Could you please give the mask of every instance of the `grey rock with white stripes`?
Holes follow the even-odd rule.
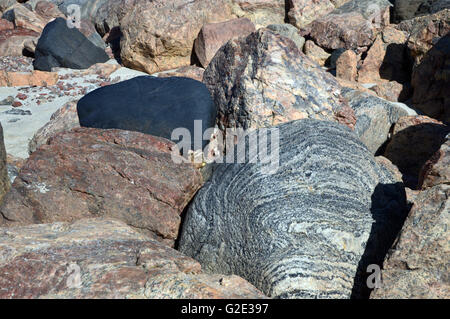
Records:
[[[354,133],[342,125],[330,122],[306,119],[278,125],[280,135],[279,154],[280,165],[275,174],[263,174],[261,169],[265,164],[217,164],[210,180],[197,194],[187,212],[179,244],[179,250],[199,261],[206,271],[240,275],[271,297],[280,298],[334,298],[367,297],[370,292],[366,289],[364,276],[367,265],[376,263],[381,264],[385,255],[395,238],[405,217],[406,198],[403,186],[393,172],[378,164],[375,159]]]

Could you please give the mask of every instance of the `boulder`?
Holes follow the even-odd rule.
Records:
[[[25,44],[26,42],[35,40],[40,36],[37,32],[20,28],[15,29],[9,29],[0,31],[0,56],[21,56],[24,54]]]
[[[306,26],[315,20],[327,14],[336,8],[330,0],[318,0],[314,1],[304,0],[287,0],[289,9],[288,14],[288,18],[290,23],[296,27],[300,29]]]
[[[450,124],[450,98],[448,90],[450,86],[450,77],[448,67],[450,64],[450,33],[440,39],[422,60],[421,64],[413,69],[412,84],[414,91],[412,102],[413,106],[422,111],[429,116]]]
[[[297,46],[300,51],[303,51],[303,49],[305,42],[305,38],[301,36],[300,35],[298,29],[290,24],[272,24],[268,26],[267,27],[267,28],[275,33],[286,37],[291,39]]]
[[[336,62],[336,77],[342,79],[349,81],[356,81],[357,73],[358,57],[353,50],[347,50],[342,53],[339,57]]]
[[[404,176],[404,181],[407,186],[413,189],[417,189],[420,172],[425,163],[436,153],[444,142],[447,134],[450,133],[450,128],[441,122],[425,116],[408,116],[406,117],[401,117],[395,124],[392,131],[392,136],[384,152],[384,156],[391,160],[400,170]]]
[[[173,143],[164,139],[135,132],[116,130],[103,130],[84,128],[77,128],[72,131],[58,134],[33,153],[22,168],[11,189],[0,208],[1,216],[0,223],[9,226],[25,225],[35,223],[49,223],[59,221],[72,221],[84,218],[107,216],[119,219],[148,235],[172,246],[177,237],[181,212],[202,184],[202,176],[191,164],[174,164],[179,155],[172,154]]]
[[[201,64],[205,68],[207,67],[211,60],[219,49],[223,45],[231,39],[235,37],[246,36],[255,31],[255,26],[248,18],[241,18],[219,23],[209,23],[204,25],[194,43],[195,53]]]
[[[56,84],[59,77],[57,73],[53,72],[31,71],[33,72],[9,72],[0,70],[0,86],[12,87],[25,86],[51,86]]]
[[[47,23],[45,19],[36,13],[30,10],[21,3],[16,3],[6,11],[3,15],[5,17],[12,22],[14,22],[15,27],[21,28],[34,31],[38,33],[41,33]]]
[[[307,40],[305,44],[304,49],[305,55],[315,62],[319,65],[321,66],[325,66],[325,65],[330,58],[331,54],[330,54],[320,47],[315,44],[314,41],[308,40]]]
[[[251,128],[268,127],[281,123],[298,119],[309,118],[315,118],[327,120],[335,120],[338,113],[349,106],[341,101],[340,87],[333,76],[325,71],[301,52],[292,40],[274,33],[267,29],[260,29],[246,38],[240,38],[231,40],[220,49],[204,73],[204,82],[209,89],[219,111],[218,124],[220,129],[241,127],[245,129]]]
[[[310,26],[311,31],[310,35],[318,46],[327,49],[335,49],[342,48],[363,51],[373,43],[380,28],[385,25],[389,24],[389,10],[391,5],[388,0],[353,0],[348,2],[326,15],[312,22]]]
[[[63,67],[75,69],[86,69],[94,64],[106,62],[109,58],[103,49],[96,46],[88,39],[76,28],[69,28],[65,19],[58,18],[47,24],[39,40],[36,48],[34,66],[36,70],[49,71],[54,67]]]
[[[5,19],[0,19],[0,32],[6,30],[10,30],[14,29],[14,24],[11,22]]]
[[[350,107],[354,110],[356,118],[355,132],[370,151],[371,153],[376,154],[383,145],[388,139],[392,125],[397,122],[400,117],[417,114],[406,106],[400,103],[393,103],[361,91],[346,88],[342,90],[342,94],[349,102]]]
[[[448,276],[450,269],[448,259],[450,251],[450,238],[448,230],[450,223],[450,186],[444,184],[433,187],[422,192],[417,196],[415,203],[403,227],[399,236],[384,262],[382,273],[382,283],[381,288],[375,289],[371,295],[371,299],[450,299],[450,283]]]
[[[227,276],[203,273],[199,263],[167,247],[136,232],[125,224],[117,220],[94,219],[78,221],[73,223],[58,223],[9,228],[0,228],[0,286],[0,298],[87,299],[143,299],[168,298],[172,299],[185,298],[189,299],[208,298],[226,299],[265,298],[263,294],[245,280],[236,276]]]
[[[53,19],[58,18],[58,17],[65,18],[65,16],[59,9],[57,5],[49,1],[42,0],[37,2],[34,8],[34,11],[48,22]]]
[[[378,81],[377,80],[376,84],[370,86],[370,90],[376,93],[377,96],[383,99],[393,102],[404,102],[409,100],[412,94],[412,89],[410,84],[408,83],[401,84],[401,83],[394,81],[382,80],[382,79]]]
[[[184,128],[189,130],[192,138],[195,134],[195,120],[201,121],[200,129],[202,134],[208,129],[214,127],[217,112],[207,88],[202,83],[192,79],[175,77],[167,78],[160,78],[148,76],[142,76],[98,89],[83,97],[78,103],[77,110],[81,126],[108,129],[119,129],[135,131],[171,139],[173,131],[178,128]],[[194,145],[194,147],[206,147],[206,140],[200,145]]]
[[[184,77],[193,79],[201,82],[203,78],[203,76],[205,69],[192,65],[193,66],[188,66],[182,67],[174,70],[164,71],[166,72],[157,73],[157,76],[165,78],[166,77]]]
[[[446,141],[441,147],[425,164],[422,168],[419,177],[419,188],[423,189],[432,187],[437,185],[444,184],[450,184],[450,132],[446,137]]]
[[[398,22],[415,18],[415,17],[432,14],[447,8],[450,8],[450,0],[395,0],[394,13],[394,20]]]
[[[381,263],[398,232],[404,219],[406,199],[403,186],[389,170],[378,164],[368,150],[348,128],[332,122],[305,119],[279,125],[279,165],[277,169],[269,172],[265,171],[266,164],[254,161],[250,154],[245,164],[223,164],[216,167],[211,178],[198,193],[188,209],[180,237],[179,250],[199,261],[206,271],[240,275],[253,284],[267,295],[276,298],[338,298],[361,297],[368,294],[364,292],[365,282],[362,277],[368,264]]]
[[[281,24],[285,22],[286,12],[286,0],[231,0],[232,4],[232,9],[233,14],[239,17],[244,17],[248,18],[255,24],[257,29],[267,26],[271,24]]]
[[[5,194],[9,191],[10,185],[7,168],[7,156],[4,143],[3,129],[1,123],[0,124],[0,202],[1,202]]]
[[[121,20],[120,27],[123,34],[121,41],[121,57],[123,64],[127,67],[146,72],[150,74],[180,67],[190,65],[194,41],[198,35],[200,30],[205,23],[222,22],[233,18],[228,1],[218,0],[176,0],[172,1],[162,0],[154,1],[137,1]]]

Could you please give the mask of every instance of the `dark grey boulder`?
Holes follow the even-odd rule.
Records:
[[[186,128],[191,133],[191,139],[194,138],[194,120],[202,120],[202,135],[206,129],[214,127],[217,112],[209,92],[204,84],[193,79],[178,77],[160,78],[149,76],[141,76],[112,85],[100,88],[88,94],[77,103],[77,110],[81,126],[105,129],[120,129],[140,132],[169,139],[174,129],[179,128]],[[208,141],[203,141],[202,148],[206,145]]]
[[[35,51],[35,55],[34,68],[38,70],[49,71],[54,67],[63,67],[75,69],[86,69],[94,64],[107,62],[109,58],[103,49],[95,45],[76,28],[69,28],[65,19],[58,18],[47,24],[40,37]]]
[[[330,122],[306,119],[278,125],[280,135],[279,154],[280,165],[275,174],[268,174],[261,169],[265,164],[221,164],[216,167],[211,178],[197,194],[187,212],[179,244],[179,250],[199,261],[205,271],[241,275],[269,296],[279,298],[343,298],[368,296],[365,280],[367,264],[380,264],[398,232],[405,217],[406,200],[403,186],[399,181],[400,177],[384,166],[379,164],[354,133],[342,125]]]

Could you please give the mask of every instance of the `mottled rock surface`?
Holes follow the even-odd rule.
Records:
[[[192,65],[190,66],[186,66],[173,70],[157,73],[157,76],[160,77],[164,78],[169,77],[183,77],[190,78],[196,80],[200,82],[203,80],[203,76],[205,69]]]
[[[15,29],[9,29],[0,31],[0,56],[22,56],[24,52],[26,42],[35,40],[39,37],[39,33],[21,28]]]
[[[108,216],[119,219],[149,235],[171,245],[177,237],[181,213],[202,183],[200,173],[189,164],[174,164],[170,153],[175,144],[167,140],[135,132],[115,130],[103,130],[79,128],[72,131],[59,134],[33,153],[20,172],[0,209],[2,217],[0,223],[9,226],[62,221],[71,221],[88,217]]]
[[[374,290],[370,297],[374,299],[423,299],[450,299],[450,280],[449,276],[450,268],[449,258],[450,254],[450,235],[448,230],[450,226],[450,185],[439,185],[424,191],[419,194],[397,240],[385,260],[382,272],[382,287]]]
[[[286,10],[286,5],[285,0],[231,0],[232,6],[233,14],[239,17],[244,17],[248,18],[255,24],[257,29],[272,24],[280,24],[285,22]]]
[[[224,129],[228,127],[256,128],[266,127],[293,120],[307,118],[315,118],[329,120],[334,120],[337,113],[346,106],[341,100],[340,87],[333,76],[323,70],[301,52],[292,40],[274,33],[267,29],[261,29],[245,38],[233,39],[221,48],[205,71],[203,80],[209,89],[219,112],[218,119],[219,128]]]
[[[0,70],[0,86],[16,87],[17,86],[39,86],[43,87],[55,85],[58,81],[59,77],[57,73],[51,72],[36,71],[28,72],[11,72]]]
[[[395,238],[405,216],[404,207],[406,200],[403,186],[392,172],[383,165],[378,165],[368,150],[348,128],[336,123],[305,119],[280,125],[279,168],[272,175],[263,170],[265,163],[249,164],[253,157],[249,157],[247,164],[227,164],[216,167],[211,178],[197,194],[187,212],[182,231],[179,247],[180,251],[199,261],[206,271],[239,275],[251,282],[268,296],[282,298],[343,298],[363,296],[365,283],[361,275],[368,263],[382,263],[385,254]]]
[[[329,59],[331,55],[323,49],[314,43],[314,41],[308,40],[307,40],[305,44],[304,49],[305,55],[315,62],[319,65],[324,67],[326,63]]]
[[[0,202],[1,202],[4,196],[8,191],[10,186],[10,182],[8,177],[7,164],[7,156],[4,143],[3,129],[1,123],[0,124]]]
[[[430,14],[435,13],[446,8],[450,8],[450,0],[395,0],[394,13],[394,17],[395,21],[399,21],[412,19],[416,17]]]
[[[288,17],[290,23],[298,28],[302,28],[306,26],[315,20],[321,17],[334,10],[336,8],[330,0],[317,0],[313,1],[307,0],[287,0],[289,6]]]
[[[89,220],[85,219],[74,223],[58,223],[9,228],[0,228],[0,298],[28,298],[101,299],[184,298],[264,298],[263,294],[243,279],[236,276],[210,275],[202,273],[200,264],[193,260],[136,232],[122,222],[114,220],[93,219]]]
[[[422,168],[419,179],[419,188],[427,188],[438,185],[443,184],[450,184],[450,132],[446,137],[446,141],[441,147],[425,164]]]
[[[290,38],[297,46],[300,51],[302,51],[305,43],[305,38],[301,36],[300,37],[299,31],[298,29],[290,24],[272,24],[268,26],[267,27],[267,28],[277,34]]]
[[[351,81],[355,81],[358,73],[357,68],[358,62],[358,58],[354,51],[350,50],[346,50],[346,51],[342,53],[339,57],[336,62],[336,77],[344,80]]]

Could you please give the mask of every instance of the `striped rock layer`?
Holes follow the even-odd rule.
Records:
[[[273,175],[261,169],[265,164],[222,164],[217,166],[210,180],[197,194],[187,212],[179,244],[180,251],[198,260],[206,271],[240,275],[269,296],[277,298],[334,298],[367,297],[364,274],[368,264],[381,263],[387,251],[399,230],[404,217],[405,195],[403,186],[395,175],[383,165],[379,165],[369,151],[349,129],[336,123],[306,119],[278,125],[280,135],[279,152],[280,167]]]

